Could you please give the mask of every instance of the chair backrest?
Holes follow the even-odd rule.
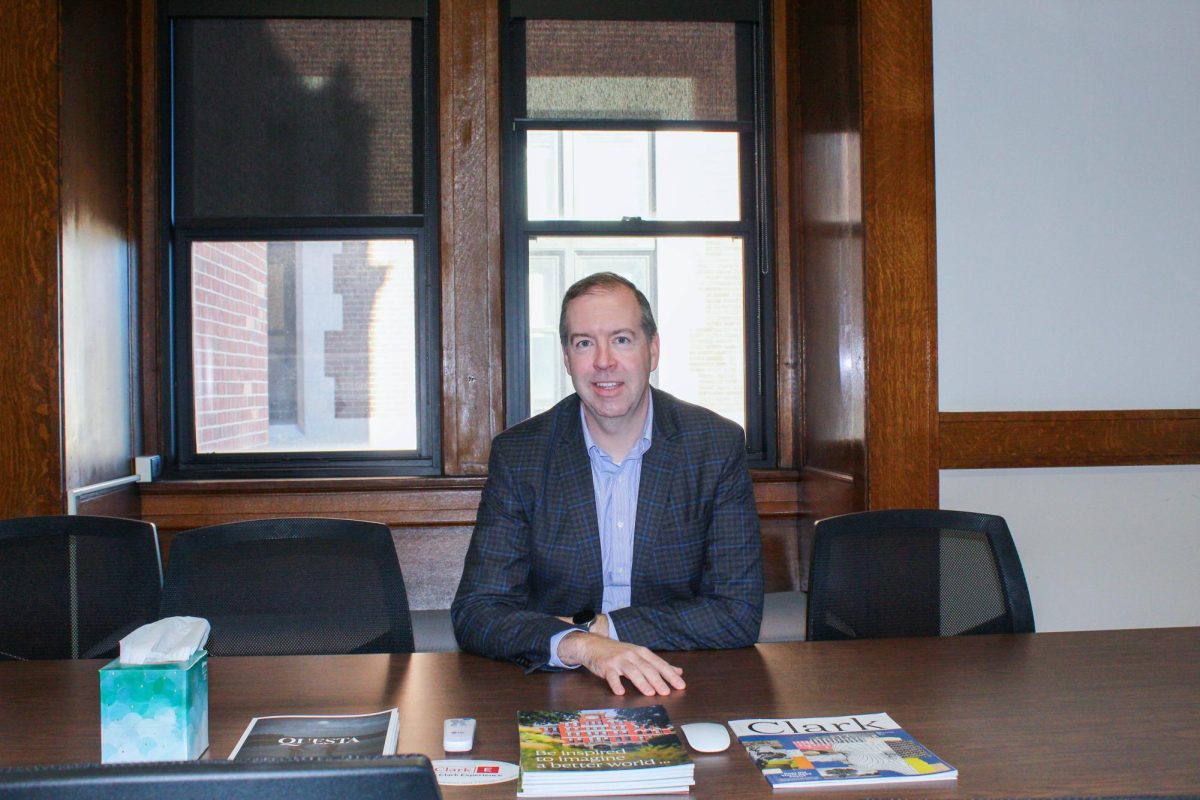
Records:
[[[823,519],[815,525],[809,584],[807,640],[816,640],[1034,632],[1034,622],[1030,596],[1015,545],[1003,517],[950,510],[916,509],[862,512]]]
[[[113,658],[119,653],[119,639],[141,625],[158,618],[162,573],[156,529],[150,522],[112,517],[62,515],[18,518],[0,521],[0,584],[4,595],[0,605],[0,659]]]
[[[413,648],[412,626],[404,583],[390,529],[382,523],[325,518],[286,518],[244,521],[191,530],[175,536],[169,551],[163,591],[162,616],[187,615],[208,618],[212,628],[206,648],[211,655],[275,655],[412,652]]]
[[[100,765],[90,764],[0,770],[0,798],[31,800],[86,800],[111,797],[126,800],[322,800],[335,797],[362,800],[440,800],[441,796],[429,759],[421,755],[241,761],[219,760]]]

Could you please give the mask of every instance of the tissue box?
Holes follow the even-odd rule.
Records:
[[[208,688],[206,651],[200,649],[187,661],[140,665],[122,665],[118,658],[100,669],[101,737],[101,762],[107,763],[197,759],[208,748]]]

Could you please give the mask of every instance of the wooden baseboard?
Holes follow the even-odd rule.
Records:
[[[944,412],[939,415],[940,465],[943,469],[1200,464],[1200,409],[1173,409],[1167,410],[1010,412]]]

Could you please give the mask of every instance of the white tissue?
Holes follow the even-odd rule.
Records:
[[[120,640],[120,663],[124,665],[155,664],[187,660],[207,642],[211,627],[206,619],[194,617],[177,616],[166,618],[141,626]]]

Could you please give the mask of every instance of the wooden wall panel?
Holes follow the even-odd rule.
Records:
[[[790,197],[801,233],[798,248],[803,312],[799,323],[803,365],[801,512],[798,527],[798,582],[807,588],[807,558],[815,519],[862,509],[937,505],[936,289],[933,184],[931,7],[923,0],[807,0],[789,4],[788,28],[794,62],[790,157],[800,170],[791,176]]]
[[[811,549],[815,523],[823,518],[865,509],[865,484],[850,474],[810,468],[803,471],[802,478],[802,494],[804,498],[806,512],[801,519],[797,532],[799,547],[798,567],[799,571],[799,588],[807,592]]]
[[[1010,412],[957,412],[941,414],[941,467],[945,469],[1046,467],[1074,467],[1112,465],[1200,464],[1200,409],[1172,410]]]
[[[798,473],[790,470],[757,470],[752,473],[756,504],[760,521],[764,562],[764,581],[767,592],[796,590],[800,588],[801,575],[802,547],[800,532],[803,524],[802,519],[807,510]]]
[[[58,248],[59,194],[58,187],[59,13],[57,0],[8,0],[0,5],[0,73],[3,77],[4,102],[0,106],[0,254],[0,296],[4,301],[4,330],[0,358],[0,372],[5,384],[0,394],[0,514],[7,516],[62,513],[64,477],[61,449],[62,424],[60,394]]]
[[[127,484],[115,489],[100,493],[87,495],[77,498],[77,514],[82,515],[111,516],[141,519],[141,503],[136,484]]]
[[[861,0],[863,207],[866,236],[867,355],[868,507],[872,509],[938,506],[938,455],[936,333],[936,286],[932,63],[932,14],[929,0]]]
[[[160,350],[166,333],[160,290],[163,276],[159,266],[163,263],[160,229],[163,219],[160,208],[159,87],[156,4],[153,0],[132,0],[136,31],[132,32],[131,68],[136,74],[131,84],[132,114],[137,132],[131,134],[130,191],[134,209],[131,213],[131,240],[134,246],[131,258],[136,276],[138,299],[135,317],[137,363],[140,375],[139,413],[134,416],[142,422],[134,433],[134,454],[165,454],[163,421],[161,414],[164,387],[162,364],[166,354]]]
[[[811,0],[793,5],[789,25],[796,68],[791,158],[800,168],[792,177],[791,191],[800,228],[802,316],[799,321],[803,351],[803,492],[807,502],[804,527],[810,528],[812,515],[823,516],[862,508],[865,482],[866,426],[864,244],[861,183],[861,98],[858,6],[853,0]],[[837,476],[833,483],[847,492],[820,491],[829,476]]]
[[[440,132],[443,389],[443,457],[446,475],[485,474],[491,441],[504,425],[503,342],[503,298],[500,206],[499,4],[490,0],[444,0],[440,4],[439,58]]]
[[[801,588],[801,551],[797,520],[763,519],[761,523],[764,581],[764,592],[794,591]]]
[[[798,472],[789,470],[753,470],[752,474],[757,508],[760,518],[793,518],[803,512],[804,506]]]
[[[246,519],[294,516],[321,516],[354,518],[382,522],[394,527],[426,525],[448,526],[473,524],[484,478],[396,478],[392,479],[276,481],[200,481],[142,484],[141,508],[142,518],[155,523],[162,531],[175,531]]]
[[[775,371],[777,399],[776,422],[777,466],[794,469],[800,465],[803,451],[802,434],[800,329],[798,323],[801,311],[798,260],[799,221],[798,204],[793,202],[793,186],[798,185],[793,172],[792,130],[799,116],[795,98],[797,81],[788,2],[772,3],[771,37],[768,43],[771,63],[771,113],[772,197],[774,218],[774,262],[776,304]]]
[[[133,405],[131,295],[128,225],[128,101],[127,24],[125,0],[62,0],[61,108],[60,116],[61,200],[60,294],[62,305],[62,358],[64,451],[67,489],[127,476],[132,472],[132,409]]]

